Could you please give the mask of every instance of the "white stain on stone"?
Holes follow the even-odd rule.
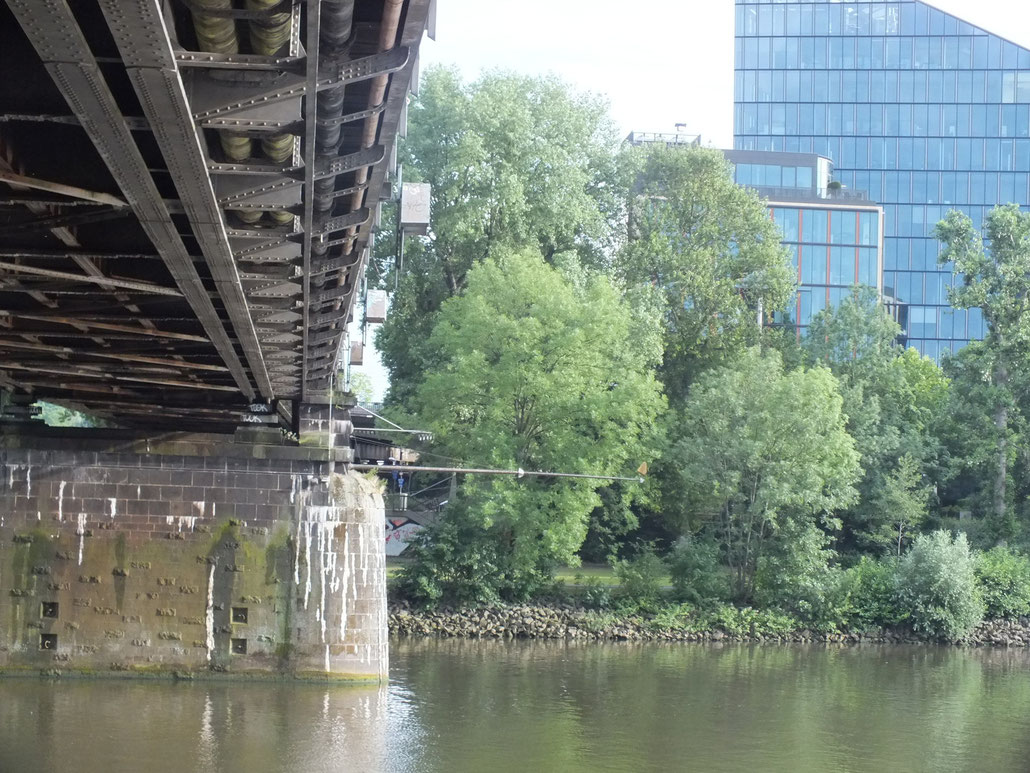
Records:
[[[342,582],[341,605],[340,634],[341,642],[345,638],[347,626],[348,610],[348,599],[347,597],[349,586],[353,584],[350,581],[350,559],[349,536],[349,530],[345,525],[344,530],[343,561]]]
[[[26,496],[31,496],[31,466],[26,465]]]
[[[64,492],[66,485],[66,481],[62,480],[59,485],[58,500],[58,520],[63,522],[63,500]]]
[[[215,564],[209,565],[209,572],[207,588],[207,597],[205,618],[206,642],[208,661],[210,662],[212,658],[214,649],[214,613],[213,591],[215,568]]]
[[[194,512],[195,517],[203,517],[206,507],[206,501],[193,501],[192,505]]]
[[[191,532],[194,530],[197,517],[193,516],[173,516],[165,516],[166,525],[171,526],[176,526],[178,532],[182,532],[184,527],[188,527]]]
[[[84,538],[86,529],[87,519],[87,513],[79,513],[77,519],[77,526],[76,533],[79,539],[78,552],[78,565],[81,566],[83,558]]]
[[[306,611],[308,607],[308,601],[311,590],[311,537],[310,524],[305,524],[304,534],[305,542],[305,556],[306,574],[304,596],[303,606]]]
[[[110,510],[110,517],[113,518],[116,516],[117,508],[117,499],[113,497],[108,499]]]

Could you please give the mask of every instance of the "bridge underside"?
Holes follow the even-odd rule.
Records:
[[[8,0],[0,5],[0,235],[0,385],[22,401],[45,399],[132,427],[225,432],[263,410],[267,421],[295,427],[297,403],[322,401],[329,390],[382,197],[389,194],[388,172],[430,0]]]

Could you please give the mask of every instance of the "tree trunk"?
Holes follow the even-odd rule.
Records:
[[[1007,456],[1007,442],[1008,406],[1006,402],[1002,402],[998,407],[995,413],[995,424],[998,431],[998,462],[993,494],[993,508],[996,525],[1003,529],[1006,516]],[[997,367],[995,383],[1004,392],[1007,385],[1007,369],[1003,364]]]

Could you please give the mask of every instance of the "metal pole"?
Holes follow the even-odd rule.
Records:
[[[625,481],[644,482],[644,477],[626,477],[571,473],[536,471],[527,471],[520,468],[515,470],[507,470],[479,468],[443,467],[403,465],[399,469],[412,472],[435,472],[459,474],[508,475],[520,478],[527,476],[538,477],[572,478],[617,481]],[[362,471],[380,470],[385,466],[374,464],[361,463],[348,465],[351,469]]]

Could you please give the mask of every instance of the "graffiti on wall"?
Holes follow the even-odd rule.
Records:
[[[400,556],[408,546],[408,542],[423,526],[406,517],[386,518],[386,530],[385,534],[386,544],[386,555],[391,556]]]

